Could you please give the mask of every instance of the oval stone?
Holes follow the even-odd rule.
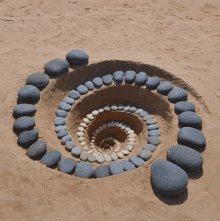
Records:
[[[151,77],[150,79],[149,77],[146,83],[147,88],[151,90],[153,90],[157,88],[157,87],[160,83],[160,78],[156,77]]]
[[[49,151],[51,152],[47,152],[42,158],[40,162],[48,167],[53,167],[57,166],[57,165],[61,158],[61,154],[60,151]]]
[[[85,162],[81,162],[79,163],[78,163],[75,170],[75,174],[77,177],[84,178],[91,178],[93,174],[93,170],[90,164]]]
[[[179,101],[181,102],[177,102],[174,107],[175,113],[180,114],[183,112],[187,111],[191,111],[195,112],[195,105],[193,103],[185,101]]]
[[[157,160],[152,164],[151,169],[151,179],[153,188],[159,193],[165,195],[177,195],[183,191],[187,187],[188,181],[188,176],[184,170],[183,170],[178,166],[170,162],[163,160]]]
[[[77,88],[77,90],[81,95],[85,95],[88,91],[88,88],[83,85],[79,85]]]
[[[57,126],[56,128],[55,126],[55,130],[58,134],[61,130],[66,130],[67,129],[66,126]]]
[[[135,107],[130,107],[129,111],[133,113],[138,109]]]
[[[59,135],[57,135],[59,139],[63,138],[64,136],[68,135],[68,134],[67,130],[62,130],[57,134]]]
[[[32,85],[28,85],[21,87],[19,91],[18,92],[18,98],[19,102],[24,103],[28,103],[32,104],[38,102],[40,98],[40,90],[36,87]]]
[[[128,111],[130,109],[130,105],[126,105],[125,107],[124,105],[124,111]]]
[[[129,160],[132,164],[134,164],[135,167],[138,167],[144,164],[144,160],[143,160],[140,158],[136,156],[131,156],[130,155]]]
[[[92,81],[88,81],[84,84],[88,89],[88,90],[92,91],[94,89],[94,85]]]
[[[71,174],[73,173],[75,168],[77,164],[77,163],[74,159],[70,158],[65,158],[67,159],[61,159],[58,163],[58,169],[59,171],[64,173]]]
[[[134,83],[135,78],[136,74],[136,72],[132,71],[126,71],[125,74],[125,83],[131,84]]]
[[[135,169],[135,166],[130,162],[126,160],[122,160],[124,161],[121,161],[121,164],[124,170],[125,171],[129,171]]]
[[[65,149],[68,151],[70,151],[75,147],[72,141],[67,141],[65,144]]]
[[[73,147],[71,151],[71,154],[75,157],[80,157],[81,153],[81,149],[77,147]]]
[[[148,131],[153,130],[155,130],[159,128],[160,127],[156,124],[150,124],[152,125],[148,125]]]
[[[65,118],[60,117],[56,117],[54,122],[55,122],[56,127],[57,126],[60,125],[64,125],[66,121]]]
[[[69,135],[65,135],[67,136],[62,137],[61,142],[64,146],[67,142],[72,140],[72,137]]]
[[[195,128],[200,129],[202,124],[202,119],[198,115],[191,111],[186,111],[182,113],[178,116],[179,122],[182,128],[183,127],[191,127]]]
[[[87,154],[83,152],[82,152],[80,156],[80,160],[85,161],[88,159],[88,154]]]
[[[138,74],[137,72],[135,79],[135,84],[137,85],[141,85],[139,86],[145,85],[146,82],[148,77],[146,73],[144,72],[139,72]]]
[[[80,95],[78,91],[73,90],[69,92],[69,97],[70,97],[76,100],[79,99]]]
[[[168,100],[173,103],[175,103],[181,101],[186,101],[188,96],[188,95],[187,91],[181,88],[175,88],[171,90],[168,95]]]
[[[151,137],[156,137],[160,136],[160,131],[158,130],[151,130],[148,132],[148,136]]]
[[[31,145],[37,141],[39,132],[36,130],[32,130],[28,131],[25,131],[21,133],[18,137],[18,144],[23,147],[26,148],[30,147]]]
[[[163,95],[167,95],[173,88],[173,84],[172,86],[171,82],[167,81],[163,81],[165,82],[161,82],[159,86],[157,88],[157,92]]]
[[[81,50],[77,49],[73,49],[69,51],[66,56],[66,60],[68,61],[70,65],[83,65],[88,63],[89,56],[88,55],[88,54]]]
[[[47,144],[43,141],[39,140],[41,141],[38,141],[31,145],[28,149],[26,153],[26,155],[30,157],[32,159],[38,159],[40,158],[46,153],[47,149]]]
[[[34,73],[28,76],[26,80],[26,84],[28,85],[32,85],[35,86],[39,88],[41,88],[45,86],[49,83],[49,77],[48,75],[44,73],[41,73],[37,72],[39,73]]]
[[[97,167],[96,167],[94,171],[94,177],[97,178],[101,178],[110,176],[108,165],[101,165]]]
[[[65,73],[67,70],[68,72],[69,64],[65,59],[63,59],[57,58],[47,62],[44,67],[46,74],[50,75],[55,76]]]
[[[98,88],[102,87],[103,83],[103,82],[102,78],[98,77],[96,77],[93,79],[93,83],[96,88]]]
[[[56,112],[56,116],[59,117],[65,118],[67,116],[67,112],[63,110],[59,109],[57,109]]]
[[[106,75],[105,74],[102,78],[104,84],[108,86],[112,84],[113,78],[114,77],[110,74]]]
[[[114,72],[113,76],[113,80],[118,84],[122,83],[124,78],[124,72],[120,71],[115,71],[117,72]]]
[[[109,165],[109,170],[111,175],[115,175],[120,174],[124,172],[121,162],[111,162]]]
[[[147,150],[140,150],[138,153],[138,157],[139,157],[144,160],[146,161],[151,158],[152,154],[151,151]]]
[[[96,160],[96,156],[95,156],[92,154],[88,156],[88,161],[91,162],[95,162]]]
[[[159,145],[161,141],[160,140],[158,137],[148,137],[148,139],[147,139],[149,144],[155,145],[155,146]]]
[[[67,103],[68,105],[72,105],[76,102],[75,101],[74,99],[69,97],[65,97],[62,102]]]
[[[35,105],[29,104],[19,104],[15,106],[13,110],[13,116],[17,118],[19,117],[26,116],[33,116],[36,112],[37,109],[36,109]]]
[[[71,109],[71,106],[68,104],[64,102],[61,102],[59,105],[59,107],[61,110],[68,111]]]
[[[19,132],[23,132],[24,131],[33,129],[34,125],[35,127],[35,122],[34,118],[27,116],[22,116],[24,117],[20,117],[16,120],[15,121],[13,126],[15,131]]]
[[[156,149],[155,145],[149,144],[148,144],[144,145],[145,146],[141,149],[145,150],[148,150],[152,152],[156,150]]]
[[[143,111],[139,113],[140,117],[144,117],[143,118],[147,115],[148,115],[148,112],[144,111]]]
[[[150,120],[146,120],[146,123],[147,125],[156,124],[156,121],[153,119],[148,119]]]

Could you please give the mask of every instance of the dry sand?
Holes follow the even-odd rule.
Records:
[[[60,1],[46,0],[0,0],[0,77],[1,120],[0,129],[0,220],[33,221],[43,220],[47,221],[54,220],[118,220],[139,221],[143,220],[154,221],[170,220],[175,221],[220,221],[220,150],[219,146],[220,112],[220,79],[219,75],[220,65],[220,0],[176,0],[170,1],[166,0],[106,1],[64,0]],[[93,180],[80,179],[48,168],[38,162],[31,161],[25,154],[25,150],[16,145],[17,137],[12,130],[13,122],[12,111],[17,99],[17,93],[20,87],[24,85],[26,77],[30,74],[42,70],[45,62],[57,57],[64,58],[67,52],[72,49],[81,49],[90,55],[89,64],[110,60],[132,61],[157,66],[173,75],[166,75],[159,71],[155,72],[162,77],[169,79],[175,84],[183,84],[190,94],[189,100],[196,104],[196,111],[203,119],[203,131],[207,140],[207,145],[205,150],[202,154],[204,160],[203,173],[199,176],[190,176],[187,191],[177,199],[171,199],[159,196],[152,191],[150,180],[150,165],[156,159],[165,159],[167,148],[176,143],[177,125],[177,118],[173,114],[171,122],[158,110],[157,117],[161,125],[162,137],[162,142],[152,159],[141,167],[133,171],[103,179]],[[40,131],[40,135],[48,144],[49,149],[58,149],[67,155],[56,136],[53,123],[54,111],[67,91],[67,86],[64,91],[62,85],[68,85],[67,81],[71,79],[76,83],[87,74],[77,68],[61,81],[52,80],[46,90],[42,92],[42,98],[38,105],[38,111],[36,115],[36,126]],[[111,66],[123,68],[129,67],[135,70],[148,67],[137,63],[131,63],[118,61]],[[94,74],[103,75],[97,70],[103,65],[97,64]],[[111,62],[104,62],[104,71]],[[169,105],[167,112],[173,109],[173,105]],[[56,87],[59,82],[61,87]],[[78,74],[78,78],[73,78]]]

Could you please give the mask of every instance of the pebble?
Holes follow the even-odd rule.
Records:
[[[84,128],[82,127],[78,127],[78,131],[81,132],[85,131],[84,130]]]
[[[147,115],[143,118],[146,122],[146,120],[150,120],[154,118],[153,117],[152,115]]]
[[[140,115],[139,113],[140,117],[144,118],[147,114],[148,116],[148,112],[144,111],[142,111],[141,113],[140,111]]]
[[[135,138],[137,136],[134,134],[129,134],[128,137],[131,138]]]
[[[90,121],[88,118],[83,118],[82,121],[87,124],[91,122]]]
[[[125,148],[130,152],[132,151],[132,145],[129,145]]]
[[[59,105],[59,107],[61,110],[68,111],[71,109],[71,106],[68,104],[64,102],[61,102]]]
[[[87,150],[88,152],[89,148],[88,146],[84,146],[83,148],[86,152]]]
[[[73,173],[75,168],[77,164],[77,163],[74,159],[70,158],[65,158],[67,159],[61,159],[58,163],[58,169],[59,171],[64,173],[71,174]]]
[[[151,130],[148,132],[148,136],[151,137],[156,137],[160,136],[160,131],[158,130]]]
[[[92,91],[94,89],[94,85],[92,81],[88,81],[84,84],[88,89],[90,91]]]
[[[99,129],[97,129],[94,131],[98,134],[100,132]]]
[[[122,154],[126,156],[129,155],[129,151],[127,150],[122,150],[122,152],[121,150]]]
[[[111,127],[114,127],[115,126],[115,122],[111,122]]]
[[[77,177],[86,178],[91,178],[93,174],[93,170],[90,164],[85,162],[81,162],[79,163],[78,163],[75,170],[75,174]]]
[[[178,141],[179,144],[183,145],[196,149],[204,148],[206,144],[206,140],[205,137],[202,132],[197,129],[189,127],[183,127],[183,128],[179,130],[177,135]]]
[[[78,137],[80,137],[84,136],[84,133],[82,132],[77,132]]]
[[[84,128],[86,128],[88,126],[84,123],[80,123],[80,126]]]
[[[87,116],[86,116],[89,120],[93,120],[94,118],[92,114],[87,114]]]
[[[132,71],[126,71],[125,74],[125,83],[129,83],[130,84],[134,83],[135,78],[136,76],[136,72]]]
[[[80,143],[83,147],[84,146],[86,145],[86,141],[85,143],[84,141]]]
[[[105,162],[108,162],[106,163],[111,162],[111,157],[108,155],[104,155],[104,158]]]
[[[98,77],[96,77],[93,79],[93,83],[96,88],[101,88],[103,84],[103,82],[102,78]]]
[[[97,178],[101,178],[110,176],[108,165],[101,165],[97,167],[96,167],[94,171],[94,177]]]
[[[167,160],[177,165],[187,172],[198,171],[202,168],[203,163],[203,159],[201,155],[198,151],[194,150],[191,148],[181,145],[175,145],[168,149],[167,154]]]
[[[68,135],[68,134],[67,130],[62,130],[57,134],[59,135],[57,135],[59,139],[63,138],[64,136]]]
[[[123,81],[124,76],[124,72],[120,71],[115,71],[117,72],[114,72],[113,76],[113,80],[118,84],[122,83]]]
[[[65,59],[63,59],[57,58],[47,62],[44,67],[46,74],[54,76],[62,74],[66,72],[67,70],[68,72],[69,64]]]
[[[173,88],[172,84],[170,83],[172,82],[166,81],[162,82],[161,82],[159,86],[157,88],[157,92],[163,95],[168,95],[168,94]]]
[[[133,113],[138,109],[135,107],[130,107],[129,111]]]
[[[138,109],[133,113],[138,114],[139,114],[144,110],[142,109]]]
[[[88,54],[81,50],[77,49],[73,49],[69,51],[66,56],[66,60],[68,61],[70,65],[83,65],[88,63],[89,56],[88,55]]]
[[[137,140],[134,138],[129,138],[128,141],[131,142]]]
[[[160,78],[156,77],[152,77],[148,79],[146,83],[147,88],[151,90],[153,90],[157,88],[160,83]]]
[[[143,163],[144,165],[144,160],[143,160],[140,158],[136,156],[131,156],[130,155],[129,160],[132,164],[134,164],[135,167],[138,167],[142,165]]]
[[[56,128],[55,126],[55,130],[58,134],[61,130],[66,130],[67,129],[66,126],[57,126]]]
[[[92,154],[88,156],[88,161],[91,162],[91,163],[96,161],[96,156]]]
[[[186,111],[178,115],[179,122],[182,128],[183,127],[192,127],[198,129],[200,129],[202,124],[202,119],[198,115],[191,111]]]
[[[109,165],[109,170],[111,175],[115,175],[120,174],[124,172],[124,170],[121,163],[119,162],[111,162]]]
[[[158,137],[148,137],[147,139],[149,144],[155,145],[155,146],[159,145],[161,141],[160,140]]]
[[[128,145],[134,145],[134,142],[128,142]]]
[[[49,76],[46,74],[42,73],[38,72],[40,73],[34,73],[28,76],[26,80],[26,84],[28,85],[32,85],[37,87],[40,88],[46,86],[49,82]]]
[[[69,92],[69,97],[70,97],[76,100],[79,99],[80,95],[78,91],[73,90]]]
[[[17,118],[19,117],[26,116],[33,116],[36,112],[37,109],[36,109],[35,105],[29,104],[19,104],[15,106],[13,110],[13,116]]]
[[[83,137],[79,137],[79,140],[80,142],[85,140],[85,138]]]
[[[148,119],[150,120],[146,120],[146,123],[147,125],[156,124],[156,121],[153,119]]]
[[[42,157],[40,162],[48,167],[55,167],[57,165],[61,158],[61,154],[60,151],[52,151],[48,152]]]
[[[130,162],[126,160],[122,160],[124,161],[121,161],[121,165],[122,165],[124,171],[129,171],[135,169],[134,163],[133,165],[131,162]]]
[[[83,152],[82,152],[80,156],[80,158],[82,161],[86,161],[88,158],[88,154],[87,154]]]
[[[110,111],[110,107],[109,106],[105,106],[104,109],[104,111]]]
[[[64,136],[61,140],[61,142],[63,145],[67,144],[65,143],[72,140],[72,139],[70,135],[68,135]]]
[[[31,85],[28,85],[21,87],[18,92],[18,98],[19,102],[24,103],[33,104],[38,102],[40,98],[40,90],[36,87]]]
[[[183,112],[187,111],[191,111],[195,112],[195,105],[193,103],[185,101],[179,101],[181,102],[177,102],[174,107],[174,109],[175,113],[180,114]]]
[[[98,163],[103,163],[104,162],[104,158],[101,154],[99,157],[98,155],[96,159]]]
[[[95,117],[100,113],[96,110],[94,110],[93,112],[92,110],[92,115]]]
[[[56,127],[57,126],[60,125],[64,125],[66,121],[65,118],[60,117],[56,117],[54,122],[55,122]]]
[[[120,104],[118,106],[118,110],[123,110],[124,108],[124,106]]]
[[[123,153],[121,152],[117,152],[117,155],[119,159],[123,159],[124,157]]]
[[[34,125],[35,127],[35,122],[34,118],[27,116],[22,116],[24,117],[19,117],[18,119],[14,121],[13,127],[15,131],[19,132],[23,132],[24,131],[33,129]]]
[[[67,112],[63,110],[59,109],[57,109],[56,112],[56,116],[59,117],[65,118],[67,116]]]
[[[68,141],[65,143],[65,147],[67,151],[70,151],[75,147],[72,141]]]
[[[106,75],[105,74],[102,78],[104,84],[107,85],[111,85],[113,80],[113,76],[110,74]]]
[[[112,153],[111,156],[112,161],[116,161],[118,158],[116,154],[114,153]]]
[[[126,105],[125,107],[124,105],[124,111],[128,111],[130,109],[130,105]]]
[[[151,169],[151,179],[152,185],[156,192],[157,192],[163,195],[177,195],[183,191],[186,187],[188,183],[188,177],[185,171],[183,170],[178,166],[170,162],[163,160],[157,160],[152,164]]]
[[[38,141],[31,145],[28,149],[26,153],[26,155],[30,157],[32,159],[38,159],[40,158],[46,153],[47,149],[47,144],[43,141],[39,140],[41,141]]]
[[[160,127],[156,124],[150,124],[152,125],[148,125],[148,131],[153,130],[155,130],[159,128]]]
[[[134,134],[134,131],[133,130],[129,130],[128,133],[129,134]]]
[[[26,148],[30,147],[31,145],[37,141],[39,132],[36,130],[28,130],[30,131],[25,131],[21,133],[18,137],[18,144],[23,147]]]
[[[168,95],[168,100],[173,103],[175,103],[181,101],[186,101],[188,96],[188,95],[187,91],[181,88],[175,88],[171,90]]]
[[[70,105],[72,105],[76,102],[75,101],[74,99],[69,97],[65,97],[62,102],[66,103]]]
[[[112,105],[111,108],[113,110],[117,110],[118,109],[117,105]]]
[[[99,131],[102,131],[103,129],[103,127],[101,125],[99,128]]]
[[[155,145],[151,144],[147,144],[143,146],[145,147],[141,148],[144,150],[148,150],[152,152],[156,150],[156,149]]]
[[[71,151],[71,154],[75,157],[80,157],[81,153],[81,149],[77,147],[73,147]]]
[[[99,109],[98,110],[98,111],[100,114],[104,112],[104,110],[105,109],[101,108]]]
[[[131,126],[127,127],[124,129],[128,132],[130,129],[131,131],[131,127],[129,127]]]
[[[148,78],[147,74],[144,72],[138,72],[140,73],[136,74],[135,80],[135,84],[138,85],[142,86],[143,84],[144,86]]]
[[[137,155],[139,157],[145,161],[146,161],[151,158],[152,154],[151,151],[147,150],[140,150]]]
[[[83,85],[79,85],[77,88],[77,92],[78,91],[80,95],[84,95],[88,92],[88,88]]]

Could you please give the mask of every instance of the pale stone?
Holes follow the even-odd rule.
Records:
[[[88,146],[84,146],[83,149],[87,151],[88,149],[89,151],[89,147]]]
[[[120,128],[124,130],[125,128],[125,126],[123,126]]]
[[[79,137],[79,140],[80,142],[85,140],[85,138],[83,137]]]
[[[123,150],[121,151],[125,156],[129,154],[129,151],[127,150]]]
[[[122,127],[123,125],[123,123],[119,123],[119,127]]]
[[[77,132],[77,134],[79,137],[84,136],[84,133],[82,132]]]
[[[111,157],[108,155],[104,155],[104,160],[107,162],[111,162]]]
[[[82,127],[78,127],[78,131],[81,132],[85,131],[84,130],[84,128]]]
[[[86,141],[85,143],[84,141],[80,143],[82,146],[86,145]]]
[[[119,122],[115,122],[115,126],[119,127],[117,126],[119,126]]]
[[[108,105],[104,107],[104,111],[110,111],[110,107]]]
[[[129,130],[128,133],[129,134],[134,134],[134,131],[133,130]]]
[[[95,117],[100,113],[96,110],[94,110],[93,112],[92,110],[92,115]]]
[[[111,122],[111,126],[114,127],[115,126],[115,122]]]
[[[123,159],[124,157],[123,153],[122,152],[118,152],[117,155],[119,159]]]
[[[98,111],[100,114],[104,112],[104,109],[102,108],[101,107]]]
[[[87,124],[91,121],[87,118],[83,118],[82,121]]]
[[[132,150],[132,146],[131,145],[127,146],[126,150],[127,149],[130,153]]]
[[[92,136],[92,140],[95,140],[95,136]]]
[[[116,161],[118,158],[116,154],[114,153],[112,153],[111,156],[112,161]]]
[[[96,159],[98,163],[103,163],[104,162],[104,158],[101,154],[99,157],[98,155]]]
[[[126,127],[125,130],[127,131],[131,130],[131,127]]]
[[[89,120],[93,120],[94,118],[92,114],[88,114],[87,117]]]
[[[84,128],[86,128],[88,126],[84,123],[80,123],[80,126]]]
[[[93,150],[90,150],[86,153],[91,154],[93,153]]]
[[[130,143],[130,145],[134,145],[136,143],[132,142],[128,142],[128,146]]]
[[[137,140],[134,138],[129,138],[128,141],[131,142]]]
[[[137,136],[134,134],[129,134],[128,137],[131,138],[135,138]]]

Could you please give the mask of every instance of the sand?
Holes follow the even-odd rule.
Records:
[[[139,221],[143,220],[154,221],[168,220],[177,221],[218,221],[220,217],[220,160],[219,136],[220,122],[220,79],[219,75],[220,65],[220,0],[202,0],[198,1],[182,0],[168,0],[104,1],[66,0],[58,1],[46,0],[0,0],[0,77],[0,95],[1,103],[0,120],[0,220],[32,221],[45,220],[118,220]],[[177,125],[177,118],[173,111],[173,105],[166,102],[158,96],[157,101],[155,116],[159,123],[161,131],[161,143],[151,159],[138,169],[118,176],[113,176],[103,179],[82,179],[67,175],[46,167],[37,161],[33,161],[25,155],[25,150],[17,145],[17,138],[12,129],[14,119],[12,115],[13,108],[16,103],[18,90],[25,84],[25,80],[28,75],[43,70],[44,64],[48,61],[55,58],[64,58],[70,49],[80,49],[89,54],[89,63],[87,68],[71,70],[69,74],[59,79],[53,79],[48,86],[42,93],[36,116],[36,127],[40,133],[40,137],[48,143],[48,149],[59,149],[65,157],[69,155],[56,137],[53,121],[55,115],[54,111],[71,86],[76,85],[82,80],[89,76],[103,75],[117,69],[148,70],[164,79],[171,80],[174,85],[182,85],[189,93],[189,98],[196,106],[196,112],[202,117],[203,123],[202,131],[207,139],[206,149],[202,154],[204,160],[203,171],[198,175],[190,175],[187,190],[179,197],[174,199],[159,196],[152,191],[150,180],[150,166],[155,159],[166,159],[166,150],[176,143]],[[68,128],[73,134],[76,129],[70,125],[79,121],[79,116],[85,112],[90,113],[89,105],[82,102],[75,106],[76,116],[70,114]],[[138,149],[143,142],[142,136],[140,136]],[[84,112],[79,112],[84,105]],[[149,101],[153,102],[151,94]],[[161,69],[152,68],[155,66]]]

